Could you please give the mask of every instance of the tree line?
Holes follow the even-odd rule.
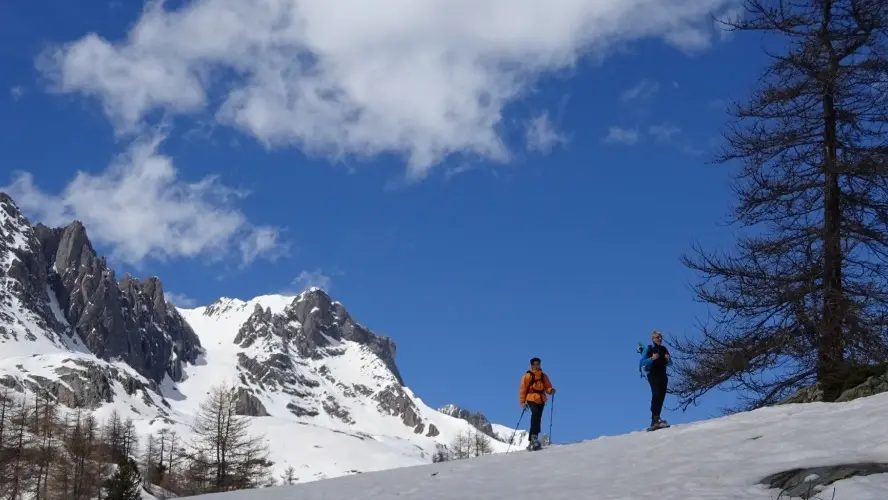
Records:
[[[236,414],[236,392],[224,385],[214,388],[200,408],[188,440],[181,439],[176,432],[166,428],[151,434],[142,444],[131,419],[123,420],[115,409],[104,422],[99,422],[92,413],[64,408],[48,393],[42,392],[32,396],[5,388],[0,395],[0,498],[11,500],[139,500],[143,487],[156,496],[187,496],[273,485],[277,482],[271,475],[272,462],[268,459],[268,445],[265,437],[248,434],[248,418]]]
[[[494,453],[491,437],[471,425],[466,429],[460,430],[448,445],[437,444],[435,453],[432,458],[433,463],[437,463],[452,460],[458,460],[478,457]]]
[[[710,318],[693,337],[672,340],[677,379],[672,391],[685,409],[714,388],[733,390],[741,402],[729,411],[753,409],[778,403],[802,388],[818,386],[824,401],[834,401],[852,380],[863,378],[888,359],[888,97],[888,2],[878,0],[745,0],[740,16],[720,21],[727,31],[762,35],[766,63],[751,95],[744,102],[734,102],[728,110],[734,119],[724,132],[724,148],[715,155],[714,162],[736,164],[739,172],[734,183],[735,206],[729,219],[739,234],[733,251],[711,252],[695,246],[695,255],[682,257],[684,264],[704,278],[695,287],[696,299],[710,306]]]

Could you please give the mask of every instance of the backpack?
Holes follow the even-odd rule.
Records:
[[[531,379],[530,383],[526,387],[528,393],[545,393],[545,385],[542,390],[538,390],[533,388],[537,382],[545,382],[546,374],[540,369],[540,375],[538,379],[535,374],[532,370],[527,370],[526,373],[531,374]]]
[[[643,378],[647,376],[650,370],[650,367],[645,365],[640,362],[647,358],[648,351],[654,346],[650,345],[642,348],[641,344],[639,343],[638,351],[641,355],[641,359],[639,361],[639,367],[640,377]]]
[[[648,357],[650,350],[654,349],[654,345],[650,344],[642,349],[639,345],[639,351],[641,354],[641,358],[639,361],[639,371],[642,378],[646,377],[650,371],[650,366],[646,366],[641,362]],[[668,362],[672,361],[668,361],[666,366],[669,366]]]

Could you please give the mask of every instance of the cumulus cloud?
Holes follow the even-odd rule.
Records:
[[[382,153],[397,153],[406,157],[409,175],[421,177],[450,154],[463,153],[493,161],[509,161],[512,153],[500,135],[505,106],[520,96],[538,75],[571,66],[584,54],[606,55],[610,47],[641,38],[658,37],[679,48],[706,46],[714,32],[709,12],[720,11],[737,0],[378,0],[193,0],[177,10],[167,10],[162,1],[151,1],[124,40],[111,41],[93,33],[43,54],[38,67],[54,81],[54,91],[95,95],[120,131],[136,130],[149,112],[160,109],[168,113],[210,113],[217,121],[240,129],[268,147],[295,146],[310,154],[339,158],[348,156],[369,157]]]
[[[659,91],[660,85],[657,81],[642,80],[642,81],[621,93],[619,100],[623,102],[645,99],[653,96]]]
[[[606,137],[604,139],[605,143],[616,144],[632,145],[638,142],[639,138],[639,132],[635,129],[629,129],[616,126],[611,126]]]
[[[679,127],[669,124],[661,124],[659,125],[653,125],[648,127],[648,133],[659,141],[667,142],[673,138],[673,137],[682,131]]]
[[[194,308],[197,304],[196,300],[185,295],[171,292],[165,292],[164,295],[166,299],[174,305],[179,308]]]
[[[238,245],[242,256],[242,265],[248,265],[254,262],[258,257],[264,257],[270,260],[275,260],[281,256],[286,254],[289,248],[287,244],[281,243],[279,239],[279,229],[274,227],[267,226],[257,227],[247,233]]]
[[[319,287],[329,294],[332,288],[332,278],[324,273],[320,270],[316,270],[312,271],[302,271],[290,284],[298,288],[298,293],[313,287]]]
[[[526,122],[525,137],[526,147],[529,151],[533,151],[547,153],[556,146],[567,142],[567,138],[555,129],[547,113],[543,113]]]
[[[254,260],[257,256],[278,251],[277,228],[252,225],[240,210],[233,206],[233,202],[247,196],[245,192],[227,187],[215,176],[206,177],[196,182],[187,182],[177,179],[177,171],[170,158],[157,152],[163,137],[154,136],[136,141],[105,170],[97,174],[78,172],[70,183],[58,194],[46,193],[36,186],[30,173],[17,172],[11,185],[0,188],[9,193],[26,213],[47,224],[55,226],[66,225],[75,219],[83,221],[93,242],[110,248],[112,258],[138,266],[149,256],[159,259],[205,256],[212,258],[222,258],[230,252],[237,252],[245,262]]]

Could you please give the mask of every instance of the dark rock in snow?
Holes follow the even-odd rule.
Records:
[[[413,402],[404,391],[400,385],[391,385],[377,394],[372,398],[378,402],[377,408],[381,411],[396,416],[400,416],[403,423],[407,426],[413,428],[416,433],[422,433],[425,427],[419,415],[418,409]]]
[[[835,482],[857,476],[864,476],[876,474],[888,473],[888,463],[853,463],[836,465],[795,469],[774,474],[763,478],[759,483],[774,489],[781,489],[781,497],[801,498],[807,500],[813,498],[827,486]]]
[[[66,359],[63,366],[54,368],[55,377],[51,378],[25,373],[19,376],[6,374],[0,382],[4,386],[20,391],[27,389],[33,392],[45,392],[51,395],[60,403],[70,408],[95,409],[103,404],[114,401],[114,383],[119,383],[130,396],[142,392],[142,401],[149,406],[154,406],[161,415],[168,413],[155,402],[155,397],[162,404],[166,403],[159,394],[158,388],[153,382],[147,385],[141,381],[122,370],[82,359]],[[153,398],[149,393],[155,394]]]
[[[501,437],[495,433],[491,424],[484,414],[477,412],[471,412],[454,404],[450,404],[438,409],[438,411],[444,414],[467,421],[474,427],[491,438],[501,440]]]
[[[882,393],[888,392],[888,362],[875,365],[862,365],[849,367],[840,377],[842,385],[842,390],[834,402],[845,402]],[[777,403],[778,405],[816,402],[823,401],[823,391],[819,383],[812,386],[803,388],[788,397]]]
[[[316,408],[308,400],[312,390],[320,386],[320,382],[300,371],[300,360],[310,359],[319,360],[339,354],[338,343],[345,340],[361,344],[378,357],[395,378],[395,382],[378,393],[363,385],[343,386],[344,392],[373,398],[382,413],[400,417],[403,423],[418,433],[423,433],[426,427],[415,405],[402,387],[403,382],[395,364],[395,344],[390,338],[377,335],[355,322],[345,308],[320,289],[315,288],[299,294],[279,315],[257,304],[249,318],[240,328],[234,342],[245,351],[238,352],[238,365],[243,383],[255,386],[263,390],[276,390],[298,397],[287,406],[295,416],[315,416],[322,410],[329,415],[349,424],[356,423],[349,412],[331,397],[318,395]],[[205,314],[216,314],[227,308],[223,300],[210,306]],[[328,382],[336,384],[325,365],[321,366],[317,373]],[[438,429],[429,429],[430,435],[437,435]]]
[[[267,410],[260,400],[249,391],[242,387],[238,387],[236,392],[235,409],[236,414],[246,416],[268,416]]]

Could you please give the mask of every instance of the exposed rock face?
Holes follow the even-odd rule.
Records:
[[[399,385],[390,385],[384,390],[373,396],[373,399],[378,402],[378,407],[380,411],[400,417],[402,421],[406,426],[414,428],[414,432],[418,434],[423,432],[425,427],[419,415],[419,411],[411,400]]]
[[[807,500],[815,497],[829,485],[837,481],[857,476],[865,476],[875,474],[888,473],[888,463],[854,463],[799,469],[795,469],[771,475],[762,479],[760,483],[771,488],[782,490],[780,498],[800,498]],[[823,498],[829,498],[828,494]]]
[[[858,372],[846,384],[847,389],[843,390],[835,402],[844,402],[881,393],[888,392],[888,364],[883,364],[878,366],[865,368],[863,372]],[[794,394],[778,403],[778,405],[787,404],[817,402],[823,401],[823,392],[818,383],[814,385],[800,390]],[[858,383],[862,378],[862,382]]]
[[[122,370],[79,359],[68,359],[63,362],[63,366],[55,367],[53,379],[30,373],[22,369],[22,376],[4,375],[0,384],[21,391],[27,389],[33,392],[46,391],[62,404],[71,408],[95,409],[103,404],[112,402],[114,394],[112,383],[119,383],[128,395],[142,394],[141,401],[161,415],[167,415],[168,402],[158,394],[158,388],[153,382],[146,384]]]
[[[268,416],[267,410],[260,400],[253,395],[250,391],[242,387],[239,387],[236,392],[235,410],[238,415],[253,416]]]
[[[315,416],[324,413],[347,424],[354,424],[355,420],[347,408],[330,395],[319,392],[320,379],[338,386],[348,398],[373,400],[382,413],[396,416],[416,433],[434,436],[440,432],[430,424],[424,423],[419,410],[402,387],[402,379],[395,364],[396,345],[390,338],[377,335],[354,321],[342,304],[333,301],[322,289],[314,288],[299,295],[282,312],[275,314],[269,309],[256,304],[250,316],[241,326],[233,342],[244,350],[238,353],[238,366],[242,385],[264,391],[278,391],[292,397],[286,408],[297,417]],[[342,341],[350,341],[362,346],[380,360],[392,377],[391,383],[379,391],[358,383],[348,385],[334,379],[324,364],[314,371],[306,360],[321,361],[343,355],[345,351]],[[205,308],[204,315],[225,314],[230,306],[224,299]]]
[[[501,437],[495,433],[487,417],[481,413],[477,412],[471,412],[454,404],[450,404],[438,409],[438,411],[447,415],[467,421],[473,426],[483,433],[500,441]]]
[[[347,340],[367,346],[386,366],[396,377],[399,384],[404,384],[395,362],[396,346],[391,338],[378,335],[354,321],[341,303],[332,301],[328,294],[319,288],[313,288],[293,302],[282,315],[272,315],[271,310],[264,310],[258,306],[249,320],[238,334],[235,343],[245,348],[250,346],[261,339],[268,340],[273,336],[283,339],[288,350],[295,349],[300,357],[318,359],[324,355],[317,348],[332,346],[336,341]],[[212,311],[208,308],[208,315]]]
[[[30,312],[40,328],[55,335],[52,341],[78,345],[82,343],[92,353],[102,360],[122,359],[148,379],[160,384],[166,374],[174,381],[182,380],[182,363],[194,363],[202,350],[197,336],[175,309],[167,306],[160,280],[154,277],[140,281],[128,275],[118,282],[103,257],[97,255],[88,238],[84,227],[78,220],[63,228],[50,228],[40,224],[32,226],[7,195],[0,193],[0,209],[3,213],[0,226],[0,263],[0,277],[11,277],[0,289],[0,300],[12,307],[13,295],[19,309]],[[12,318],[0,318],[5,323]]]
[[[837,398],[836,402],[850,401],[857,398],[866,397],[881,393],[888,392],[888,370],[885,375],[871,377],[861,384],[851,389],[845,391]]]

